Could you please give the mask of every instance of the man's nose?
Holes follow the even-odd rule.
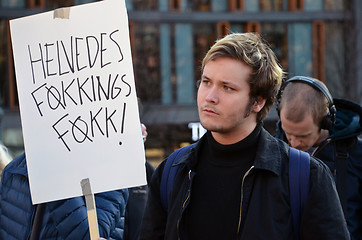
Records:
[[[218,98],[219,100],[217,88],[215,87],[211,87],[213,88],[210,88],[207,94],[206,99],[208,102],[217,103],[218,103]]]
[[[290,145],[295,148],[299,148],[298,147],[301,143],[301,141],[297,138],[293,136],[290,136],[289,141]]]

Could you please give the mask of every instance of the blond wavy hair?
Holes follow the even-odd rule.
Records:
[[[250,99],[249,105],[251,106],[260,97],[267,100],[263,108],[257,115],[257,122],[262,121],[268,113],[276,100],[277,94],[281,85],[284,73],[274,53],[266,42],[256,33],[232,33],[219,40],[213,45],[205,56],[202,62],[201,71],[202,71],[207,63],[218,58],[225,57],[240,61],[252,68],[252,72],[249,78],[250,91],[249,95]]]

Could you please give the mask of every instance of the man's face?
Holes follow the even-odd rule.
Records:
[[[285,116],[285,108],[282,108],[280,114],[280,118],[282,125],[282,127],[285,133],[287,138],[290,145],[295,148],[303,151],[307,151],[314,146],[316,146],[320,137],[321,132],[319,126],[314,123],[311,113],[306,113],[304,119],[299,122],[295,122],[288,120]]]
[[[210,61],[205,65],[202,76],[201,83],[198,90],[197,101],[200,120],[204,128],[214,133],[226,135],[233,135],[247,132],[254,129],[256,124],[256,114],[254,105],[249,106],[250,99],[249,97],[250,87],[248,81],[252,68],[239,61],[232,59],[223,57]]]

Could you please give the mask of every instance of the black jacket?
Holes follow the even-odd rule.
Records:
[[[323,161],[334,175],[336,182],[338,192],[345,214],[349,231],[353,240],[358,240],[362,239],[362,141],[358,136],[362,134],[362,110],[361,106],[347,100],[339,99],[333,99],[337,110],[335,126],[329,130],[330,136],[320,143],[320,144],[311,154]],[[277,124],[277,137],[287,142],[279,120]]]
[[[241,223],[238,232],[238,239],[248,240],[253,239],[276,239],[281,240],[294,238],[289,198],[288,175],[288,145],[283,142],[272,137],[266,130],[262,129],[259,140],[254,165],[245,175],[242,185],[242,200]],[[184,229],[184,212],[192,198],[191,186],[196,172],[197,157],[199,146],[206,143],[204,135],[197,144],[176,163],[181,165],[174,183],[169,202],[168,215],[163,210],[160,199],[160,182],[165,160],[156,170],[151,181],[147,206],[142,226],[141,239],[148,240],[165,239],[170,240],[179,239],[183,240],[188,239],[187,233]],[[301,239],[349,239],[349,235],[332,177],[327,167],[317,159],[311,157],[310,192],[301,220],[300,233]],[[217,211],[217,208],[209,210]]]
[[[139,240],[142,220],[147,201],[148,191],[148,185],[141,186],[129,188],[129,198],[127,203],[125,221],[124,240]],[[146,170],[147,182],[150,183],[152,175],[155,170],[154,166],[147,161],[146,162]]]

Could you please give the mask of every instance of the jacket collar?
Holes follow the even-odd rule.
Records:
[[[178,160],[173,164],[173,166],[180,165],[184,164],[184,165],[188,166],[189,169],[195,169],[195,168],[197,161],[197,155],[199,151],[200,147],[201,144],[205,144],[203,143],[206,142],[206,134],[204,134],[199,140],[198,142],[194,143],[188,151]]]
[[[28,177],[27,167],[25,153],[23,153],[11,161],[6,168],[8,173],[15,174],[24,175],[22,176]]]
[[[281,168],[282,154],[279,147],[281,142],[268,133],[263,127],[260,134],[257,148],[257,152],[255,157],[254,168],[256,169],[267,170],[272,172],[277,175],[280,175]],[[183,164],[188,165],[189,169],[193,169],[196,165],[197,161],[197,157],[201,144],[205,144],[206,140],[205,134],[201,139],[192,146],[188,152],[183,155],[174,165],[179,165]],[[289,147],[285,144],[283,144],[285,148]]]
[[[260,135],[254,164],[254,168],[257,169],[267,170],[272,172],[279,176],[281,169],[282,155],[280,145],[280,141],[276,139],[271,135],[263,128]],[[283,145],[286,149],[286,153],[288,146],[284,142]]]

